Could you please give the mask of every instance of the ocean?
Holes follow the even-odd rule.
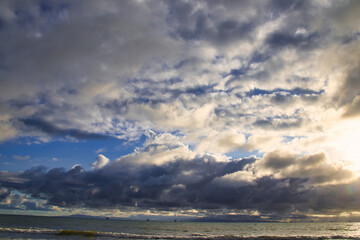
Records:
[[[360,239],[360,223],[347,222],[345,223],[332,222],[322,223],[229,223],[221,222],[217,223],[213,222],[171,222],[149,221],[128,221],[111,219],[107,220],[105,219],[56,217],[23,216],[5,215],[0,215],[0,239],[88,239],[191,239],[228,240],[245,239],[260,240],[271,239],[275,240],[286,239]]]

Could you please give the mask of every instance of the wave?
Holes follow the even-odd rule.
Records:
[[[96,237],[100,239],[102,237],[118,239],[148,239],[171,240],[173,239],[178,240],[199,240],[203,239],[212,240],[323,240],[327,239],[346,240],[344,239],[360,240],[360,236],[292,236],[248,236],[226,235],[219,235],[193,234],[184,236],[166,235],[161,236],[159,235],[149,235],[139,234],[123,233],[109,232],[89,231],[67,230],[42,229],[32,228],[10,228],[0,227],[0,233],[15,234],[38,234],[52,236],[50,235],[70,236]]]

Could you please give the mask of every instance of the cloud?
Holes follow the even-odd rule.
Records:
[[[181,159],[161,165],[144,164],[135,168],[134,165],[128,162],[116,162],[101,169],[96,169],[92,172],[81,171],[78,167],[67,171],[63,169],[53,169],[46,171],[40,168],[29,170],[20,175],[28,179],[24,185],[19,184],[14,188],[28,193],[35,197],[46,196],[46,199],[50,204],[58,206],[78,206],[82,205],[93,208],[112,208],[118,206],[136,206],[140,208],[144,208],[149,207],[157,209],[166,209],[174,207],[188,207],[193,205],[200,208],[205,207],[208,203],[202,199],[200,202],[193,202],[195,198],[201,197],[202,188],[208,184],[217,176],[238,170],[242,165],[227,164],[215,161],[209,157],[204,157],[189,161]],[[16,184],[10,181],[2,181],[3,186],[10,186]],[[72,186],[73,190],[69,192],[68,186]],[[46,179],[46,186],[42,183]],[[39,176],[39,179],[34,176]]]
[[[17,155],[13,155],[12,158],[16,160],[22,161],[30,159],[30,156],[29,155],[23,156]]]
[[[302,119],[298,119],[295,117],[289,118],[285,118],[284,116],[284,119],[257,119],[254,123],[254,125],[265,129],[273,128],[274,129],[279,129],[296,128],[300,127],[302,123]]]
[[[312,184],[335,184],[346,183],[356,180],[356,175],[349,169],[345,168],[340,164],[335,164],[330,161],[324,153],[320,153],[305,155],[300,157],[293,153],[288,152],[286,151],[279,150],[267,153],[266,153],[263,158],[254,165],[259,174],[272,175],[279,178],[298,178],[307,179]]]
[[[358,1],[299,1],[295,0],[247,1],[79,1],[74,2],[2,1],[0,9],[0,122],[0,142],[19,137],[30,137],[30,142],[39,140],[56,141],[60,138],[79,139],[83,141],[113,138],[136,142],[136,148],[110,162],[104,155],[98,154],[90,172],[75,164],[71,170],[37,168],[18,173],[0,172],[1,185],[44,199],[54,206],[101,208],[131,207],[145,209],[232,209],[265,212],[326,211],[320,205],[327,195],[341,193],[341,187],[357,187],[356,173],[342,165],[345,154],[336,152],[336,147],[343,146],[352,139],[341,131],[351,132],[349,126],[355,126],[359,112],[359,25],[356,17],[359,7]],[[326,206],[346,210],[337,198]],[[351,209],[356,209],[356,194],[349,197]],[[233,150],[249,158],[231,159]],[[101,153],[98,146],[88,151]],[[29,203],[26,207],[35,209],[36,205]],[[20,152],[13,158],[24,158]],[[143,135],[148,137],[142,147]]]
[[[346,4],[335,4],[334,8],[328,12],[327,17],[329,18],[325,19],[329,21],[335,26],[335,30],[339,33],[337,34],[353,34],[354,30],[354,29],[359,30],[359,21],[356,19],[354,19],[355,14],[359,11],[360,7],[359,3],[357,1],[351,0],[353,1],[350,1]]]
[[[1,187],[0,190],[0,209],[5,209],[26,210],[47,211],[52,211],[52,207],[48,205],[46,205],[46,201],[37,199],[34,199],[25,194],[19,193],[20,192],[15,193],[10,190],[6,188]]]
[[[220,184],[222,184],[226,187],[233,185],[233,187],[239,187],[249,185],[256,185],[255,182],[256,178],[255,177],[251,172],[245,171],[238,171],[233,173],[227,174],[214,180],[220,182]]]
[[[257,211],[262,214],[290,216],[301,213],[305,214],[312,210],[322,212],[330,208],[336,208],[338,212],[357,209],[359,205],[352,202],[350,206],[345,203],[339,205],[340,198],[331,201],[324,207],[317,205],[326,196],[331,196],[344,187],[357,186],[357,180],[350,170],[330,163],[325,154],[321,153],[301,155],[280,150],[265,154],[263,158],[252,157],[233,160],[225,159],[218,159],[216,155],[202,154],[195,154],[180,143],[176,137],[168,134],[157,134],[150,132],[149,137],[142,148],[138,148],[135,152],[110,162],[104,156],[99,155],[93,166],[94,170],[86,171],[79,164],[68,170],[61,168],[46,169],[39,167],[16,173],[0,172],[0,182],[3,187],[16,190],[47,202],[48,207],[83,207],[91,209],[107,209],[120,208],[131,211],[141,211],[145,209],[151,209],[155,212],[194,209],[204,210],[209,217],[219,209]],[[352,195],[346,201],[353,201],[357,195]],[[34,208],[33,203],[28,206]]]
[[[315,48],[319,41],[318,38],[319,38],[318,33],[312,33],[306,36],[307,35],[301,34],[295,34],[297,33],[292,34],[277,32],[276,32],[272,34],[266,39],[266,43],[269,44],[272,49],[280,48],[293,47],[303,50],[305,50]]]
[[[143,148],[139,149],[132,153],[119,158],[113,163],[113,167],[119,166],[119,167],[126,163],[138,165],[162,165],[171,162],[176,161],[179,159],[186,160],[190,160],[195,157],[195,153],[193,152],[176,137],[173,135],[166,133],[158,135],[154,135],[150,131],[150,136],[144,144]]]
[[[241,9],[241,5],[247,5],[245,4],[234,5],[232,6],[241,12],[243,16],[242,22],[235,18],[226,18],[222,17],[223,10],[221,4],[214,2],[203,2],[200,4],[196,4],[182,1],[178,2],[166,1],[169,9],[172,29],[172,35],[175,37],[179,37],[185,40],[201,40],[208,41],[220,46],[231,42],[249,38],[252,32],[255,28],[257,24],[256,18],[254,17],[252,12],[246,12]],[[247,7],[252,7],[249,3]],[[208,14],[210,12],[213,14]]]
[[[96,159],[96,160],[91,166],[92,168],[97,169],[103,168],[104,166],[108,164],[110,160],[103,155],[101,154],[99,154]]]
[[[344,114],[342,115],[347,118],[350,117],[354,117],[359,115],[360,113],[360,95],[357,95],[350,104],[346,106],[346,109]]]
[[[4,200],[5,199],[10,195],[10,191],[8,189],[4,188],[0,188],[0,199],[2,203]]]
[[[4,14],[11,17],[7,17],[0,35],[4,57],[1,66],[1,78],[6,80],[2,85],[1,100],[7,108],[8,119],[14,120],[19,119],[36,126],[51,133],[58,132],[66,134],[65,130],[70,128],[74,137],[83,138],[94,137],[86,134],[95,126],[94,122],[103,122],[101,113],[97,106],[107,101],[116,98],[122,91],[124,83],[149,60],[157,57],[162,58],[177,53],[177,43],[168,41],[161,30],[162,22],[150,23],[147,19],[155,15],[162,15],[160,6],[146,7],[134,2],[118,3],[110,1],[99,4],[93,1],[85,7],[82,2],[76,3],[47,3],[45,9],[42,4],[37,2],[5,4]],[[104,133],[112,127],[104,124],[106,128],[97,127],[95,132]],[[48,119],[52,126],[35,123],[34,121],[46,121],[42,119]],[[53,127],[65,124],[67,129],[55,129]],[[13,45],[17,45],[16,50],[9,52]],[[158,26],[157,31],[149,25]],[[16,136],[14,132],[6,138]],[[113,25],[115,21],[123,24]],[[26,21],[27,16],[33,21]],[[21,59],[25,64],[14,59]],[[16,88],[19,84],[23,88]],[[148,11],[153,8],[155,12]],[[109,118],[110,123],[114,120]]]
[[[220,153],[224,153],[239,149],[242,147],[246,140],[244,135],[230,130],[228,131],[224,130],[223,132],[219,132],[215,131],[209,133],[208,136],[203,138],[200,142],[197,147],[197,151],[203,152]]]
[[[328,79],[317,72],[327,47],[338,48],[337,33],[329,32],[323,16],[343,24],[349,21],[338,21],[352,12],[350,5],[357,6],[356,2],[323,4],[318,2],[276,1],[263,2],[202,1],[195,3],[183,1],[147,2],[122,2],[106,1],[102,3],[92,1],[84,6],[84,1],[73,3],[5,3],[2,11],[4,24],[0,34],[4,59],[0,73],[4,82],[1,94],[0,127],[3,131],[4,140],[19,136],[46,136],[50,137],[65,136],[82,139],[98,139],[109,135],[132,141],[139,139],[146,130],[153,129],[165,132],[180,131],[196,142],[204,135],[201,131],[218,131],[223,128],[231,128],[238,132],[248,129],[250,135],[257,133],[252,130],[266,126],[258,123],[265,119],[271,119],[270,128],[286,131],[293,128],[303,129],[303,119],[295,119],[291,123],[281,117],[292,115],[297,109],[303,109],[304,118],[310,118],[308,103],[330,106],[322,100],[332,94],[326,84]],[[350,83],[333,89],[343,88],[336,101],[342,104],[350,104],[356,95],[351,89],[357,88]],[[218,119],[213,112],[226,113],[224,117]],[[339,61],[339,66],[348,66],[350,61]],[[354,112],[356,107],[355,101],[348,111]],[[347,45],[356,46],[358,41],[352,40]],[[26,22],[26,15],[33,20]],[[249,126],[248,122],[257,124]]]
[[[290,89],[284,89],[278,88],[273,90],[269,90],[259,89],[256,88],[246,93],[246,96],[250,97],[254,96],[263,95],[267,95],[275,93],[278,94],[284,93],[288,93],[293,96],[294,95],[296,96],[301,95],[299,96],[306,95],[319,95],[323,93],[325,91],[323,90],[317,91],[309,89],[305,89],[297,87],[298,88]]]
[[[25,124],[23,125],[36,129],[34,130],[39,130],[44,133],[55,136],[68,136],[73,137],[79,139],[105,139],[109,138],[109,136],[93,133],[88,133],[88,132],[76,129],[63,129],[56,126],[51,123],[42,120],[36,119],[25,119],[21,121]]]
[[[357,56],[345,57],[346,53],[354,52],[358,52],[360,48],[357,40],[354,42],[341,47],[342,52],[335,56],[333,60],[344,66],[340,70],[342,74],[338,81],[340,83],[336,93],[334,93],[334,100],[337,106],[343,106],[348,104],[353,106],[356,105],[356,97],[360,94],[359,90],[358,75],[360,71],[360,67],[357,63],[358,58]],[[357,108],[352,107],[348,110],[348,114],[350,114]]]
[[[0,141],[4,141],[10,139],[11,139],[16,136],[17,132],[17,130],[9,124],[4,123],[0,123]]]
[[[106,150],[106,148],[100,148],[96,150],[95,153],[99,154],[99,153],[107,151]]]

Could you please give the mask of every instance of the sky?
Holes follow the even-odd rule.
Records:
[[[118,217],[133,219],[170,217],[240,221],[360,220],[360,17],[360,1],[296,0],[225,0],[221,1],[145,0],[119,1],[111,0],[41,1],[1,0],[0,5],[0,213],[47,215],[69,215],[76,214]]]

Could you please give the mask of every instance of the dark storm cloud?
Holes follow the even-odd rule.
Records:
[[[178,159],[158,165],[150,164],[138,164],[136,158],[121,158],[93,171],[86,171],[79,166],[75,166],[71,169],[55,168],[48,170],[42,167],[35,168],[19,173],[12,173],[10,178],[8,172],[0,172],[1,186],[11,189],[15,189],[22,193],[28,194],[35,198],[47,200],[48,205],[63,207],[83,207],[97,209],[104,209],[134,207],[138,209],[166,210],[183,209],[205,209],[211,216],[211,211],[222,209],[255,210],[265,214],[291,214],[294,210],[305,211],[311,210],[324,211],[329,208],[354,209],[360,205],[354,201],[360,197],[356,191],[351,195],[347,196],[346,201],[350,201],[350,205],[344,204],[340,208],[340,201],[345,193],[330,201],[323,207],[319,204],[327,196],[335,195],[344,188],[357,188],[358,182],[348,185],[340,184],[329,186],[313,186],[309,183],[322,183],[344,179],[346,176],[341,175],[341,170],[345,175],[349,173],[328,164],[324,154],[317,154],[301,157],[277,151],[266,155],[263,159],[247,158],[224,162],[207,155],[186,160]],[[140,150],[144,153],[150,153],[150,158],[156,150],[165,153],[171,150],[176,150],[180,146],[164,145],[149,146]],[[271,171],[273,174],[256,177],[253,171]],[[29,208],[38,209],[46,207],[29,203]],[[321,175],[326,173],[332,173],[327,177]]]
[[[131,164],[123,164],[119,162],[108,167],[101,169],[89,172],[83,170],[78,166],[68,171],[58,168],[52,169],[48,171],[41,167],[28,170],[17,176],[29,180],[22,184],[14,183],[10,180],[3,180],[2,185],[9,187],[14,187],[20,191],[28,193],[37,198],[41,198],[45,195],[50,204],[58,206],[65,206],[70,207],[82,205],[93,208],[112,208],[118,206],[132,206],[136,205],[141,208],[146,208],[150,207],[162,209],[166,209],[172,207],[189,207],[193,205],[199,208],[214,204],[205,202],[198,197],[204,198],[201,192],[204,187],[217,177],[221,176],[241,170],[246,164],[252,163],[255,159],[246,159],[227,164],[199,158],[192,161],[179,160],[162,166],[149,165],[145,166],[135,166]],[[191,175],[186,175],[187,170],[191,172]]]
[[[7,204],[0,204],[0,209],[13,210],[19,210],[22,208],[14,206]]]
[[[330,213],[330,212],[345,208],[347,209],[356,211],[358,204],[360,200],[360,181],[358,180],[353,183],[349,184],[345,184],[333,185],[325,186],[319,189],[313,189],[309,194],[314,198],[309,199],[309,203],[312,209],[320,211],[326,213]]]
[[[26,126],[31,128],[32,129],[38,130],[46,134],[53,136],[68,136],[73,137],[79,139],[107,139],[110,137],[105,135],[87,132],[76,129],[66,129],[60,128],[53,124],[40,119],[21,119],[22,123]]]
[[[276,179],[269,177],[258,178],[253,185],[237,186],[220,184],[213,180],[218,176],[222,176],[223,170],[212,172],[219,166],[211,165],[200,160],[191,167],[195,175],[185,177],[180,174],[179,170],[189,170],[189,166],[185,163],[180,161],[166,167],[150,166],[138,169],[137,173],[128,168],[110,175],[102,171],[86,172],[79,169],[73,169],[69,171],[62,169],[52,169],[47,172],[42,169],[31,169],[20,175],[30,179],[23,185],[12,186],[22,192],[27,193],[34,197],[46,199],[50,205],[65,207],[78,207],[101,208],[127,207],[136,206],[141,209],[153,208],[159,210],[168,210],[176,208],[218,209],[222,208],[237,209],[252,209],[264,212],[286,212],[292,210],[297,205],[307,204],[308,196],[303,184],[308,180],[294,179]],[[9,184],[5,182],[1,183],[5,186]],[[222,170],[228,166],[221,166]]]
[[[34,202],[31,202],[27,201],[29,202],[24,202],[23,205],[24,206],[26,210],[44,211],[49,211],[52,209],[48,206],[40,206]]]
[[[29,210],[50,211],[52,210],[51,207],[40,202],[38,200],[32,199],[25,195],[18,192],[13,192],[9,189],[2,187],[0,187],[0,209],[9,209],[25,210],[23,209]]]
[[[0,187],[0,201],[2,201],[8,197],[9,195],[10,197],[11,192],[7,189],[2,187]]]

